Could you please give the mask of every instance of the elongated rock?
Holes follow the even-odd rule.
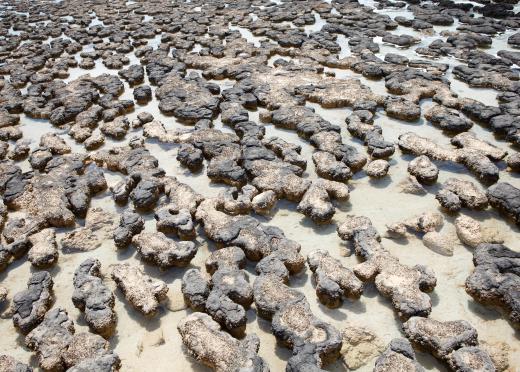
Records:
[[[424,234],[435,231],[441,228],[443,224],[443,218],[441,214],[436,212],[427,212],[408,218],[402,221],[387,225],[387,231],[391,237],[406,237],[409,235],[409,231],[417,233]]]
[[[429,318],[413,317],[403,324],[403,330],[409,340],[413,343],[423,348],[429,352],[435,357],[449,365],[455,371],[477,370],[486,371],[495,371],[494,365],[486,351],[478,346],[478,335],[476,330],[471,324],[464,320],[448,321],[443,322]]]
[[[195,255],[197,250],[195,244],[189,241],[185,241],[177,242],[167,237],[162,232],[150,232],[144,231],[139,234],[134,236],[132,240],[143,260],[154,264],[162,268],[177,267],[184,267],[188,265]]]
[[[257,355],[260,341],[255,334],[250,334],[240,341],[220,329],[219,324],[213,320],[208,315],[201,313],[194,313],[181,320],[177,326],[183,342],[189,352],[196,360],[214,370],[219,372],[236,371],[247,369],[256,372],[265,372],[269,371],[267,364],[262,358]]]
[[[7,298],[8,292],[7,288],[0,286],[0,307],[2,307]]]
[[[152,316],[157,312],[160,301],[165,299],[168,291],[167,285],[163,281],[153,279],[144,273],[139,267],[126,264],[118,264],[113,267],[111,276],[132,306],[145,315]]]
[[[53,281],[50,275],[47,271],[41,271],[33,274],[27,283],[28,289],[14,295],[12,304],[13,320],[14,325],[24,334],[28,333],[40,323],[43,319],[45,314],[50,307],[52,302],[52,293]]]
[[[513,326],[517,328],[520,326],[520,295],[519,291],[520,285],[520,276],[519,272],[520,264],[520,253],[514,251],[500,244],[488,244],[484,243],[479,245],[474,251],[473,258],[475,269],[471,275],[466,279],[466,292],[472,296],[475,300],[485,305],[499,307],[505,312]]]
[[[114,305],[114,295],[104,283],[100,272],[101,264],[98,259],[87,259],[77,268],[74,276],[73,283],[75,289],[72,296],[72,301],[74,305],[85,313],[85,319],[87,323],[94,332],[106,337],[110,337],[114,330],[116,322],[116,315],[113,309]]]

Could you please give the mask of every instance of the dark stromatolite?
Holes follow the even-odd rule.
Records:
[[[477,246],[474,252],[473,261],[476,268],[466,281],[466,292],[472,296],[475,300],[484,304],[501,308],[509,318],[514,327],[520,326],[520,276],[519,272],[520,262],[520,254],[500,244],[492,244],[484,243]]]
[[[94,332],[106,337],[110,337],[114,330],[116,322],[116,315],[113,309],[114,305],[114,296],[111,290],[104,284],[100,271],[101,263],[96,259],[87,259],[77,268],[74,275],[73,283],[75,289],[72,296],[72,301],[74,305],[85,313],[85,319],[87,323]]]
[[[41,271],[33,274],[27,284],[28,289],[20,292],[14,295],[12,303],[13,319],[14,324],[22,333],[26,334],[36,327],[43,319],[45,313],[50,307],[52,303],[52,293],[53,281],[50,275],[47,271]]]

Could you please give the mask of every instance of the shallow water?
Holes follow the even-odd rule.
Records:
[[[121,251],[116,251],[112,240],[105,240],[100,248],[89,252],[69,254],[60,253],[58,264],[50,270],[54,280],[55,306],[65,307],[74,320],[77,332],[88,331],[83,315],[71,302],[73,274],[78,265],[88,257],[98,258],[106,275],[105,281],[115,292],[118,321],[115,334],[110,340],[110,344],[122,359],[123,371],[155,370],[198,371],[208,371],[185,353],[176,327],[179,321],[192,311],[185,308],[180,288],[182,276],[187,269],[172,268],[166,272],[141,262],[133,246]],[[382,236],[386,230],[385,225],[428,211],[440,210],[434,195],[442,182],[451,177],[479,182],[461,165],[436,162],[440,170],[438,183],[427,187],[428,195],[420,196],[403,193],[399,184],[407,175],[407,163],[414,158],[395,150],[388,176],[380,180],[372,180],[362,171],[348,182],[351,192],[350,200],[336,203],[337,211],[331,224],[317,225],[296,211],[296,203],[281,200],[269,217],[254,215],[261,222],[280,227],[288,237],[301,244],[304,257],[314,249],[326,249],[350,269],[359,261],[336,233],[336,226],[350,214],[368,216]],[[453,222],[455,217],[444,214],[445,222],[441,232],[450,236],[455,247],[453,256],[443,256],[426,248],[418,238],[413,237],[406,241],[384,238],[381,244],[406,265],[425,264],[434,270],[438,280],[436,289],[431,295],[433,306],[431,317],[440,320],[466,319],[477,329],[481,340],[506,342],[510,347],[511,371],[520,370],[520,336],[498,311],[478,304],[464,291],[464,282],[473,269],[472,250],[458,243]],[[348,323],[365,326],[375,331],[385,344],[395,337],[402,336],[401,325],[389,301],[381,296],[372,284],[368,286],[358,301],[345,300],[339,309],[330,310],[317,301],[309,269],[303,272],[290,278],[290,286],[299,289],[305,293],[315,315],[341,329]],[[141,266],[149,276],[165,281],[169,287],[168,300],[154,319],[146,319],[131,307],[108,275],[110,266],[122,261]],[[174,176],[206,197],[213,197],[229,186],[208,181],[204,168],[193,175],[175,160],[178,146],[147,139],[146,144],[168,176]],[[261,340],[259,355],[269,362],[271,371],[283,371],[292,351],[277,344],[267,321],[257,317],[254,307],[248,311],[247,333],[258,333]],[[385,139],[396,143],[400,134],[410,131],[431,139],[444,146],[450,146],[450,137],[423,119],[412,123],[390,118],[382,111],[378,111],[374,122],[382,127]],[[37,361],[29,350],[23,346],[23,340],[3,311],[0,323],[0,350],[36,367]],[[520,229],[503,218],[494,209],[481,212],[462,211],[481,221],[484,226],[496,228],[504,238],[505,245],[519,252]],[[32,119],[21,115],[21,128],[25,139],[31,140],[31,149],[36,148],[42,135],[48,132],[58,133],[77,152],[85,152],[84,147],[66,134],[66,130],[53,127],[48,121]],[[11,264],[6,271],[0,273],[0,283],[9,289],[10,296],[26,288],[26,281],[33,269],[25,258]],[[347,108],[326,109],[315,103],[306,102],[308,106],[325,119],[341,127],[343,141],[357,147],[362,153],[366,152],[364,145],[348,133],[344,123],[351,110]],[[386,53],[398,53],[413,59],[424,59],[413,51],[418,46],[425,46],[440,36],[440,31],[456,29],[456,24],[447,28],[435,27],[435,34],[426,36],[408,29],[396,29],[395,34],[408,34],[421,37],[421,43],[406,49],[380,43],[381,51],[376,55],[382,59]],[[308,161],[305,177],[317,178],[311,158],[314,148],[293,131],[281,129],[265,124],[266,137],[276,136],[302,146],[301,153]],[[460,96],[474,98],[488,105],[497,105],[495,89],[473,89],[448,75],[452,90]],[[131,122],[142,111],[148,111],[168,129],[186,127],[174,118],[161,114],[155,97],[147,105],[135,105],[135,110],[126,115]],[[337,79],[356,77],[378,94],[388,94],[383,80],[370,80],[352,71],[326,67],[325,71],[334,72]],[[204,269],[204,261],[216,246],[203,236],[200,226],[197,239],[198,251],[190,266]],[[130,206],[116,207],[108,190],[93,198],[91,207],[100,207],[117,215]],[[87,73],[96,76],[105,73],[116,74],[117,70],[107,69],[98,58],[94,70],[71,68],[65,82],[70,82]],[[506,142],[497,138],[487,129],[475,123],[470,132],[510,152],[516,151]],[[429,371],[446,371],[445,367],[427,353],[417,352],[418,361]],[[265,37],[255,37],[248,28],[229,24],[229,29],[239,31],[242,37],[258,48]],[[106,139],[103,149],[124,144],[133,136],[142,134],[142,129],[131,129],[123,141]],[[488,53],[493,54],[502,49],[509,49],[506,42],[509,32],[496,37]],[[303,27],[307,34],[319,31],[327,21],[314,12],[316,23]],[[520,176],[503,169],[500,180],[520,187]],[[341,47],[340,58],[350,55],[346,36],[340,35],[337,40]],[[375,10],[380,13],[412,17],[411,12],[403,9]],[[119,173],[104,171],[110,187],[123,178]],[[220,85],[221,89],[231,88],[236,82],[226,79],[210,81]],[[156,230],[152,212],[145,215],[147,231]],[[330,371],[343,371],[347,369],[339,361],[324,368]],[[266,62],[270,67],[278,57],[298,64],[298,59],[274,55]],[[125,92],[120,99],[132,99],[132,88],[124,81]],[[249,112],[250,120],[260,123],[259,116],[263,108]],[[255,277],[254,264],[250,262],[246,268],[251,284]],[[148,39],[148,45],[157,48],[162,40],[158,33],[153,39]],[[224,131],[233,132],[217,118],[213,121],[215,127]],[[449,57],[438,61],[450,64],[451,68],[461,62]],[[30,170],[28,160],[17,162],[24,172]],[[374,360],[357,370],[372,371]],[[88,26],[105,25],[96,16]],[[370,0],[362,0],[362,4],[374,7],[377,3]],[[132,64],[139,63],[133,52],[128,54]],[[421,103],[423,112],[432,101],[424,99]],[[61,229],[56,236],[59,241],[68,230]],[[193,53],[199,53],[203,46],[196,44]],[[146,15],[143,22],[151,22],[154,18]],[[83,47],[83,51],[93,50],[90,44]],[[9,33],[17,35],[21,32],[9,29]],[[128,6],[138,2],[127,1]],[[150,84],[146,75],[144,83]]]

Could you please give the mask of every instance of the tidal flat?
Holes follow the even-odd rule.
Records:
[[[515,0],[381,0],[41,1],[0,1],[0,372],[43,371],[351,371],[520,371],[520,7]]]

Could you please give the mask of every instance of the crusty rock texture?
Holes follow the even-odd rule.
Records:
[[[221,192],[218,197],[218,204],[217,208],[228,214],[234,215],[239,214],[245,214],[249,213],[252,207],[252,199],[258,194],[258,190],[254,186],[246,185],[239,190],[234,187],[230,188],[225,191]]]
[[[363,284],[355,275],[351,270],[343,266],[340,261],[330,256],[329,252],[322,250],[315,250],[308,255],[307,260],[309,266],[314,275],[314,279],[316,283],[316,293],[320,301],[327,306],[333,308],[337,307],[341,305],[343,296],[354,299],[359,298],[363,290]]]
[[[126,248],[132,241],[133,236],[141,232],[144,228],[144,221],[142,217],[137,213],[132,211],[127,210],[121,215],[118,227],[114,230],[113,235],[114,243],[118,249]]]
[[[269,214],[275,206],[277,202],[277,197],[275,191],[269,190],[259,194],[253,198],[251,202],[253,211],[258,214],[265,215]]]
[[[74,335],[68,346],[66,351],[63,356],[64,361],[68,368],[67,371],[75,372],[92,371],[117,371],[121,366],[121,362],[119,356],[110,349],[110,343],[99,336],[89,333],[80,333]]]
[[[110,337],[114,330],[116,322],[116,315],[113,309],[114,305],[114,296],[112,292],[103,282],[102,276],[100,271],[101,265],[100,261],[96,259],[87,259],[77,268],[74,276],[73,283],[75,289],[72,296],[72,301],[74,305],[85,313],[85,319],[87,323],[94,332],[106,337]]]
[[[183,342],[191,356],[201,363],[216,371],[224,372],[229,371],[249,370],[257,372],[268,372],[269,368],[266,362],[260,357],[257,354],[259,346],[259,338],[254,334],[249,334],[241,341],[221,330],[219,324],[203,313],[194,313],[184,318],[178,323],[177,328],[181,336]]]
[[[111,238],[115,228],[116,228],[116,218],[114,214],[107,212],[100,208],[92,208],[87,213],[85,221],[85,226],[76,229],[70,232],[65,234],[61,241],[62,250],[67,253],[82,252],[90,251],[99,248],[106,240]]]
[[[491,205],[510,218],[518,225],[520,225],[520,190],[509,183],[503,182],[504,183],[499,183],[489,188],[487,192],[487,196]]]
[[[457,235],[460,241],[470,247],[475,248],[482,243],[503,243],[503,239],[498,230],[492,227],[483,227],[477,220],[465,215],[461,215],[455,219],[455,226]]]
[[[75,330],[73,321],[69,318],[66,310],[58,307],[51,310],[46,314],[41,324],[29,333],[25,340],[26,345],[37,353],[39,365],[44,371],[65,370],[63,355],[72,339]]]
[[[483,348],[471,346],[469,347],[463,347],[453,352],[450,359],[448,363],[451,369],[456,371],[461,370],[476,370],[489,372],[496,371],[496,368],[490,356]]]
[[[431,310],[431,299],[425,292],[431,292],[434,288],[436,284],[436,278],[432,270],[425,266],[421,265],[416,265],[412,267],[401,264],[398,259],[388,253],[381,252],[370,257],[366,261],[354,268],[354,271],[359,278],[365,281],[370,280],[374,280],[377,288],[382,295],[390,298],[394,307],[402,319],[406,319],[413,315],[427,316]]]
[[[422,137],[412,132],[408,132],[399,136],[399,147],[404,152],[413,154],[417,156],[426,156],[432,160],[446,161],[460,164],[464,166],[478,178],[482,182],[486,184],[492,184],[497,182],[499,178],[499,169],[490,158],[493,158],[489,151],[489,147],[484,145],[482,141],[475,145],[475,141],[471,141],[468,137],[460,138],[454,140],[453,144],[462,146],[458,149],[442,146],[428,138]],[[426,169],[430,169],[432,176],[435,169],[425,162]],[[457,117],[456,121],[464,125],[468,122]]]
[[[492,360],[496,370],[500,372],[508,370],[510,366],[510,360],[509,356],[511,349],[509,345],[504,342],[499,341],[497,342],[491,342],[481,341],[479,346],[487,352]]]
[[[242,333],[246,324],[245,309],[250,303],[253,297],[259,315],[272,321],[272,331],[280,342],[293,350],[294,355],[287,367],[296,370],[303,364],[316,368],[337,358],[341,347],[341,337],[335,328],[315,317],[302,293],[287,286],[290,275],[300,272],[304,266],[304,259],[299,252],[300,248],[299,244],[286,238],[280,229],[261,224],[253,218],[239,215],[231,216],[217,209],[218,199],[206,199],[199,204],[195,217],[203,224],[205,234],[208,238],[225,247],[211,255],[206,264],[207,275],[196,269],[188,270],[183,279],[182,290],[186,303],[193,309],[199,311],[207,311],[215,320],[233,333]],[[256,271],[259,275],[255,280],[252,293],[248,291],[248,286],[244,274],[240,269],[244,264],[245,257],[257,262]],[[323,331],[324,337],[316,341],[312,336]]]
[[[164,269],[171,267],[184,267],[188,265],[195,255],[197,251],[195,244],[193,242],[185,241],[177,242],[169,238],[161,232],[151,232],[143,231],[139,234],[134,236],[132,241],[143,260],[147,261]]]
[[[279,228],[262,224],[252,217],[246,216],[230,216],[216,209],[218,201],[214,199],[206,199],[197,207],[196,218],[203,224],[205,234],[209,239],[223,246],[237,246],[243,250],[247,258],[253,261],[260,261],[256,268],[257,272],[268,272],[273,270],[287,278],[291,274],[299,272],[304,268],[304,259],[300,252],[300,244],[287,238]]]
[[[408,172],[418,180],[419,182],[427,184],[432,184],[436,182],[438,175],[439,171],[436,165],[430,161],[430,159],[425,155],[421,155],[416,158],[409,163],[408,168]]]
[[[31,367],[25,364],[18,361],[14,358],[10,356],[6,355],[0,355],[0,371],[5,372],[32,372],[33,370]]]
[[[477,330],[471,326],[468,322],[463,320],[442,322],[429,318],[413,317],[403,324],[403,328],[406,335],[410,340],[425,348],[435,356],[440,359],[446,359],[455,350],[464,346],[473,346],[478,344]]]
[[[191,213],[188,209],[177,209],[176,205],[169,205],[169,204],[159,208],[156,212],[154,216],[157,222],[156,225],[157,230],[166,233],[172,233],[177,235],[181,240],[191,240],[195,238],[195,225],[193,221]]]
[[[484,192],[480,188],[470,181],[466,181],[454,178],[450,178],[443,183],[441,190],[437,193],[436,198],[441,206],[451,212],[459,211],[463,207],[471,209],[480,210],[486,208],[488,204],[488,198]]]
[[[267,371],[269,367],[288,372],[319,372],[360,367],[382,371],[421,371],[438,367],[424,351],[435,354],[444,368],[458,372],[519,369],[514,327],[519,325],[518,241],[520,220],[520,0],[232,0],[83,1],[79,0],[0,0],[0,330],[0,369],[29,370],[20,360],[41,371],[114,372],[121,364],[106,342],[121,351],[122,370],[186,370],[204,368],[235,372]],[[469,319],[498,351],[479,345],[472,336],[450,348],[445,346],[471,328],[452,319]],[[388,338],[403,321],[410,340]],[[486,306],[504,314],[496,320],[478,312]],[[394,329],[365,329],[373,319]],[[89,333],[75,334],[72,319]],[[271,342],[258,349],[258,339],[271,338]],[[508,368],[506,346],[510,344],[512,357]],[[458,297],[464,278],[467,292]],[[357,300],[375,293],[378,299]],[[180,334],[168,334],[178,324]],[[437,312],[450,306],[448,315]],[[28,334],[26,348],[20,338]]]
[[[165,190],[165,183],[164,170],[158,167],[158,161],[149,151],[145,146],[142,138],[134,138],[127,146],[115,147],[108,149],[103,149],[89,155],[91,159],[98,164],[110,170],[119,172],[125,175],[125,179],[110,187],[115,201],[119,204],[126,204],[130,198],[136,210],[148,211],[154,208],[160,196]]]
[[[366,261],[354,267],[354,274],[363,281],[374,281],[377,289],[384,296],[390,298],[395,309],[401,319],[405,320],[412,316],[428,316],[431,311],[432,304],[430,298],[425,292],[430,292],[434,289],[437,280],[432,270],[426,266],[418,265],[411,267],[403,264],[380,245],[380,237],[368,218],[357,216],[349,216],[337,229],[338,234],[342,240],[352,240],[356,254]]]
[[[56,240],[56,234],[54,230],[49,228],[50,229],[45,229],[37,233],[30,236],[29,240],[32,245],[28,252],[28,258],[32,265],[39,268],[51,266],[58,260],[58,248]]]
[[[467,321],[462,320],[441,322],[430,318],[413,317],[403,324],[403,330],[409,340],[414,344],[423,348],[440,360],[446,363],[454,370],[471,370],[494,371],[495,369],[492,360],[486,351],[478,346],[478,337],[476,329],[471,326]]]
[[[31,217],[44,227],[62,227],[73,226],[76,217],[85,217],[93,195],[106,189],[107,185],[102,170],[93,164],[87,165],[85,161],[85,156],[81,154],[68,154],[54,157],[45,164],[45,172],[34,174],[22,174],[21,170],[15,173],[6,185],[3,202],[11,208],[23,210]]]
[[[350,168],[344,163],[336,160],[336,157],[332,153],[324,151],[318,151],[311,155],[316,168],[316,172],[319,176],[323,178],[340,182],[346,181],[352,177],[352,173]]]
[[[111,276],[132,306],[146,316],[152,316],[157,312],[160,301],[165,299],[168,291],[168,286],[162,281],[153,279],[142,271],[139,267],[126,264],[118,264],[113,266]]]
[[[0,286],[0,307],[3,307],[4,303],[6,302],[8,293],[8,289],[2,286]]]
[[[50,275],[47,271],[41,271],[33,274],[29,279],[27,283],[28,289],[17,293],[13,297],[12,303],[13,323],[21,332],[25,334],[29,332],[39,324],[43,319],[47,311],[51,306],[53,298],[52,295],[53,281]]]
[[[42,323],[28,334],[25,339],[26,346],[35,351],[41,369],[45,371],[63,371],[68,370],[82,371],[86,370],[117,371],[120,366],[120,358],[110,350],[109,343],[100,336],[88,333],[75,334],[74,322],[69,317],[67,311],[58,307],[47,312]]]
[[[356,369],[368,363],[373,358],[379,355],[384,349],[384,345],[374,332],[366,328],[353,325],[349,325],[341,331],[342,335],[342,342],[341,355],[343,362],[348,369]]]
[[[165,183],[165,194],[168,195],[170,202],[169,206],[176,206],[176,210],[180,210],[185,209],[189,210],[192,215],[194,215],[196,211],[198,205],[203,201],[204,197],[196,192],[195,192],[193,188],[188,185],[184,183],[179,182],[176,178],[170,177]]]
[[[410,232],[425,234],[436,231],[442,227],[444,222],[442,214],[435,212],[427,212],[408,218],[402,221],[387,225],[387,232],[392,237],[407,237]]]
[[[387,372],[400,371],[423,372],[424,368],[417,362],[415,353],[410,343],[407,339],[397,338],[392,340],[384,352],[376,361],[374,368],[374,372]]]
[[[349,189],[345,184],[334,181],[326,180],[318,180],[312,182],[297,207],[297,210],[309,217],[316,223],[328,223],[335,213],[335,208],[330,199],[347,200],[349,197]]]
[[[508,317],[511,323],[517,328],[520,326],[520,304],[519,297],[520,275],[519,271],[520,263],[520,253],[514,251],[501,244],[495,244],[483,243],[477,246],[473,254],[473,261],[476,268],[466,281],[466,292],[470,295],[477,301],[485,305],[498,307],[502,309]]]
[[[339,355],[342,343],[340,332],[331,325],[317,318],[312,312],[304,294],[285,285],[280,277],[273,274],[263,274],[256,279],[253,286],[254,298],[259,316],[272,320],[272,332],[282,344],[292,349],[295,355],[308,353],[309,347],[313,350],[315,368],[322,365],[335,360]],[[321,334],[321,338],[315,338],[314,334]]]
[[[253,291],[243,270],[246,260],[244,252],[238,247],[230,246],[213,252],[206,261],[206,270],[210,276],[204,274],[197,269],[191,269],[185,272],[182,282],[182,290],[185,301],[193,310],[205,311],[216,321],[232,334],[238,336],[243,335],[247,324],[246,310],[253,301]]]
[[[484,242],[484,238],[482,233],[482,229],[480,223],[470,217],[464,215],[460,215],[455,221],[456,232],[461,242],[471,247],[475,248],[480,244]]]
[[[385,160],[381,159],[379,159],[371,162],[366,166],[365,171],[369,177],[376,178],[382,178],[386,176],[389,170],[390,166],[389,162]]]

